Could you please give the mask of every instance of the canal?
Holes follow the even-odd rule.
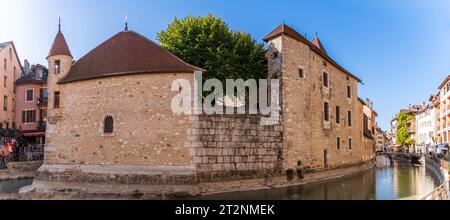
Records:
[[[275,189],[217,194],[200,197],[195,199],[208,200],[399,200],[420,199],[432,191],[436,187],[440,185],[439,179],[431,169],[428,169],[425,165],[419,166],[415,166],[408,162],[395,161],[391,163],[385,156],[377,158],[377,168],[353,175],[338,179],[306,185]]]
[[[5,193],[18,193],[20,189],[21,188],[28,185],[31,185],[33,181],[33,179],[21,179],[17,180],[10,180],[0,181],[0,194]]]
[[[224,193],[192,198],[203,200],[391,200],[414,199],[420,199],[430,192],[436,187],[440,185],[439,179],[432,170],[423,165],[421,166],[415,166],[408,162],[395,161],[391,162],[386,157],[382,156],[377,158],[377,168],[349,176],[338,179],[300,186],[265,190]],[[20,188],[32,184],[32,179],[25,179],[21,180],[16,180],[0,181],[0,194],[17,193]]]

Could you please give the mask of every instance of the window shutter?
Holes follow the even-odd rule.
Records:
[[[22,123],[25,123],[26,112],[24,111],[22,111]]]

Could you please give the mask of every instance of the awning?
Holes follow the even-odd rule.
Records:
[[[443,144],[441,144],[437,146],[438,149],[443,150],[448,150],[449,146],[449,144],[447,143]]]
[[[24,133],[23,136],[26,137],[41,137],[45,136],[45,132],[35,132],[33,133]]]

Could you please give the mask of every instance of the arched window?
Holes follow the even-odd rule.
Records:
[[[104,122],[104,133],[107,134],[112,134],[114,131],[114,121],[112,116],[109,115],[105,117]]]

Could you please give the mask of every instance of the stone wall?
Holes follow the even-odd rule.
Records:
[[[266,175],[272,175],[281,171],[282,159],[282,125],[264,126],[260,125],[261,115],[203,115],[201,116],[191,116],[192,128],[188,131],[189,137],[188,141],[191,147],[191,154],[198,173],[199,181],[207,181],[205,182],[248,178],[254,178]]]
[[[281,79],[281,91],[283,138],[283,145],[284,169],[294,169],[300,161],[307,170],[312,172],[361,164],[373,159],[372,149],[365,146],[363,135],[363,117],[362,106],[358,100],[358,83],[357,79],[347,74],[315,52],[309,46],[286,35],[283,35],[270,41],[268,50],[269,66],[269,77]],[[330,117],[328,123],[324,119],[324,104],[325,100],[329,105]],[[324,87],[322,73],[327,71],[329,78],[329,88]],[[336,122],[336,107],[340,107],[340,123]],[[352,121],[351,126],[348,125],[348,110],[352,115]],[[351,98],[347,98],[347,86],[351,87]],[[299,69],[303,69],[304,77],[299,77]],[[340,138],[340,147],[337,143]],[[349,143],[351,138],[351,148]]]
[[[188,166],[192,163],[188,148],[184,146],[187,136],[187,130],[190,126],[188,117],[184,115],[176,116],[171,109],[171,100],[178,92],[171,92],[172,82],[177,79],[186,79],[193,82],[193,73],[187,73],[171,74],[161,73],[144,74],[121,76],[64,84],[64,91],[61,97],[61,106],[64,110],[61,118],[57,121],[49,121],[47,129],[45,156],[45,164],[112,165],[176,166]],[[114,134],[103,134],[104,117],[111,114],[114,120]]]

